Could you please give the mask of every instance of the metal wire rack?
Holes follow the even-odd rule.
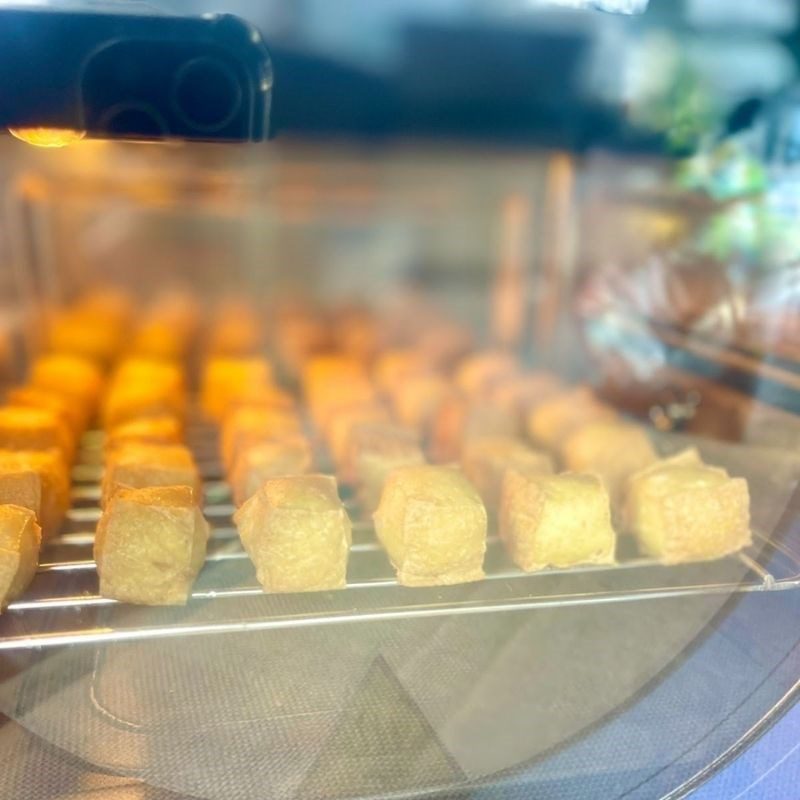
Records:
[[[257,583],[252,565],[242,548],[231,519],[233,511],[227,486],[222,481],[212,431],[196,424],[188,434],[205,479],[205,514],[212,528],[206,562],[186,607],[148,608],[125,605],[99,595],[92,551],[95,523],[99,518],[101,435],[87,433],[79,461],[73,471],[72,506],[61,534],[47,542],[36,577],[27,591],[0,616],[0,651],[28,650],[71,645],[103,645],[108,643],[314,626],[365,623],[416,618],[509,612],[696,595],[770,591],[800,587],[800,555],[785,543],[755,532],[753,545],[745,552],[713,562],[667,567],[636,555],[633,545],[622,536],[616,566],[581,566],[527,574],[512,566],[495,535],[489,535],[484,581],[456,586],[411,589],[399,586],[370,524],[346,497],[353,519],[353,538],[346,589],[338,591],[275,595],[265,594]]]

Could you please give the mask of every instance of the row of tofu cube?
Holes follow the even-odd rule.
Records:
[[[704,465],[694,451],[660,462],[642,429],[621,421],[585,389],[564,389],[550,376],[510,373],[494,389],[507,396],[525,396],[529,426],[568,463],[593,469],[552,475],[551,457],[508,432],[460,431],[462,468],[428,464],[412,431],[394,425],[363,365],[345,357],[328,355],[309,359],[304,376],[306,402],[315,430],[328,445],[341,480],[355,485],[364,508],[375,511],[376,531],[397,569],[399,582],[414,585],[474,580],[481,577],[488,507],[515,562],[527,570],[584,563],[612,563],[616,546],[608,491],[625,496],[625,487],[632,478],[631,509],[626,518],[646,551],[668,563],[721,556],[749,543],[749,504],[746,484],[721,469]],[[242,507],[235,517],[246,548],[255,560],[260,582],[270,591],[333,588],[343,584],[350,527],[331,475],[299,475],[312,464],[307,441],[297,450],[291,443],[300,423],[296,416],[283,432],[266,396],[264,409],[238,408],[223,420],[223,460],[231,461],[231,444],[239,437],[260,452],[257,469],[251,461],[250,486],[235,493]],[[508,359],[499,354],[482,354],[466,359],[455,373],[462,420],[469,420],[471,382],[464,377],[489,372]],[[511,410],[488,406],[506,426],[514,425]],[[255,367],[242,361],[238,378],[247,386],[246,372]],[[336,522],[337,535],[320,523],[323,518]],[[316,541],[310,533],[324,531],[324,541]],[[718,514],[723,493],[730,501]],[[414,550],[413,542],[424,542],[423,551]]]
[[[46,355],[32,362],[25,384],[11,389],[6,395],[6,404],[0,407],[0,607],[4,607],[23,592],[35,574],[43,541],[57,534],[70,503],[70,468],[79,438],[94,412],[102,386],[102,373],[91,361],[68,355]]]
[[[106,370],[123,349],[152,358],[183,351],[193,334],[184,299],[164,294],[134,323],[131,304],[124,294],[111,291],[92,292],[50,316],[46,336],[47,354],[32,360],[25,383],[9,390],[0,411],[0,510],[3,519],[2,572],[0,583],[0,604],[4,607],[26,588],[36,571],[43,542],[58,533],[70,503],[70,469],[84,431],[99,412],[116,447],[137,434],[135,417],[141,410],[143,398],[104,391]],[[161,331],[169,331],[167,345]]]
[[[202,514],[203,488],[199,471],[191,451],[183,441],[188,395],[184,367],[173,361],[148,358],[131,358],[122,361],[111,377],[104,407],[106,421],[115,420],[107,429],[101,497],[102,513],[96,529],[94,552],[101,595],[121,601],[147,605],[181,604],[187,601],[193,582],[205,561],[209,527]]]

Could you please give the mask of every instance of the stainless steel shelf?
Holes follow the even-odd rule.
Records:
[[[263,594],[232,523],[228,491],[210,454],[213,450],[206,431],[198,430],[190,437],[203,464],[207,503],[204,509],[212,529],[206,562],[186,607],[135,607],[99,596],[92,547],[95,521],[99,518],[99,444],[95,434],[88,435],[80,463],[74,469],[73,505],[60,535],[47,542],[36,577],[26,593],[0,616],[0,651],[8,651],[84,645],[302,627],[397,621],[414,618],[500,613],[690,596],[786,590],[800,587],[800,556],[783,544],[757,534],[749,551],[714,562],[666,567],[636,555],[628,539],[620,539],[620,564],[549,570],[533,574],[523,573],[510,562],[496,536],[488,537],[485,581],[455,586],[419,588],[400,587],[370,525],[346,499],[354,518],[353,539],[346,589],[339,591],[277,595]]]

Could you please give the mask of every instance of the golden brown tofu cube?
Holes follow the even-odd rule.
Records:
[[[29,381],[31,385],[46,391],[59,393],[71,398],[75,398],[88,416],[96,407],[103,389],[104,381],[101,370],[91,361],[78,356],[62,355],[48,355],[36,359],[31,366]]]
[[[393,395],[405,382],[410,377],[428,372],[430,368],[429,362],[421,352],[413,349],[395,349],[383,352],[376,360],[373,370],[373,376],[375,383],[380,391],[388,395]]]
[[[556,450],[563,440],[575,429],[590,422],[615,420],[618,416],[614,410],[600,402],[587,387],[580,387],[552,396],[531,408],[527,418],[528,433],[534,441],[551,450]]]
[[[437,412],[454,393],[453,388],[449,382],[440,375],[433,373],[422,373],[409,376],[397,385],[392,393],[393,410],[399,421],[403,424],[422,432],[426,431]]]
[[[233,357],[217,356],[209,359],[204,367],[201,392],[201,403],[204,413],[213,420],[220,421],[224,418],[231,404],[246,396],[251,396],[255,393],[267,390],[272,384],[272,367],[266,359],[258,357]]]
[[[261,442],[244,448],[237,456],[230,480],[235,504],[241,505],[260,489],[268,478],[304,474],[310,470],[312,463],[312,451],[309,443],[303,436],[289,436],[284,438]]]
[[[398,583],[408,586],[446,585],[478,580],[484,577],[483,562],[486,545],[487,515],[479,494],[460,470],[449,467],[424,465],[405,467],[394,470],[386,481],[377,510],[373,516],[376,532],[397,572]]]
[[[191,488],[197,503],[202,503],[202,482],[191,452],[183,445],[161,445],[131,442],[110,453],[105,465],[102,483],[102,493],[101,504],[105,507],[116,492],[123,488],[140,488],[166,486],[185,486]]]
[[[112,376],[112,381],[116,384],[138,384],[143,383],[156,386],[168,392],[184,392],[186,388],[186,382],[183,369],[178,363],[158,358],[153,358],[142,356],[134,356],[123,359],[117,366]]]
[[[519,439],[507,436],[479,436],[466,442],[462,451],[462,467],[466,475],[478,490],[488,508],[495,511],[499,504],[504,475],[507,469],[514,469],[525,472],[550,474],[553,470],[552,460],[549,455],[535,450]]]
[[[107,432],[105,443],[106,452],[109,452],[129,442],[136,442],[152,444],[181,444],[183,437],[183,426],[181,420],[175,416],[162,414],[158,416],[138,418],[119,424]]]
[[[741,478],[731,478],[724,469],[704,464],[695,450],[688,450],[675,456],[658,461],[630,477],[626,498],[626,520],[642,551],[666,564],[715,559],[736,552],[751,543],[749,495],[747,482]]]
[[[451,366],[454,362],[469,352],[473,345],[473,336],[469,330],[456,323],[440,322],[426,328],[419,337],[417,341],[418,348],[434,365],[444,368]]]
[[[271,409],[276,411],[281,410],[287,412],[296,410],[296,404],[292,394],[276,386],[257,386],[230,400],[225,417],[244,407],[253,408]]]
[[[168,415],[175,416],[181,419],[186,415],[186,394],[181,390],[161,386],[157,384],[143,381],[138,383],[115,382],[103,401],[102,418],[104,428],[109,429],[138,418]]]
[[[329,450],[334,463],[338,469],[342,469],[345,462],[350,434],[352,430],[356,425],[369,422],[374,423],[390,423],[390,416],[385,407],[377,403],[358,404],[340,407],[332,411],[324,431]]]
[[[519,370],[518,362],[510,353],[500,350],[489,350],[474,353],[463,359],[459,364],[454,375],[454,382],[458,389],[467,396],[474,398],[483,396],[492,384],[517,374]]]
[[[303,388],[306,394],[313,394],[320,389],[325,389],[334,384],[368,380],[368,376],[365,366],[361,360],[348,355],[338,354],[321,354],[313,356],[304,366],[302,378]]]
[[[57,354],[74,355],[91,360],[99,364],[108,364],[112,362],[122,346],[122,331],[117,324],[105,325],[106,321],[92,313],[71,311],[52,320],[48,332],[48,349]]]
[[[344,462],[344,473],[347,480],[357,486],[359,500],[363,509],[372,512],[378,505],[385,481],[393,470],[401,467],[425,464],[425,459],[417,438],[406,429],[383,423],[365,423],[357,423],[351,430]]]
[[[208,525],[198,507],[192,490],[185,486],[161,486],[135,489],[120,489],[110,501],[98,524],[94,547],[94,555],[100,580],[100,594],[124,602],[146,605],[185,605],[190,595],[192,585],[204,562],[209,531]]]
[[[10,504],[0,504],[0,609],[4,609],[10,602],[20,596],[30,583],[36,573],[41,543],[41,532],[33,511],[28,508]]]
[[[72,433],[55,412],[39,408],[12,406],[2,406],[0,410],[0,448],[12,450],[43,450],[55,448],[61,451],[67,461],[71,462],[75,449],[75,440]]]
[[[219,305],[216,311],[208,343],[208,350],[212,355],[225,357],[236,356],[246,356],[260,350],[263,332],[260,319],[249,300],[242,297],[225,299]]]
[[[345,587],[347,562],[351,540],[351,522],[338,496],[335,478],[323,474],[271,478],[233,515],[243,545],[254,564],[259,583],[268,592],[294,592],[334,589]]]
[[[31,472],[38,476],[40,484],[40,508],[37,516],[45,538],[55,535],[58,531],[69,507],[70,499],[70,479],[68,466],[62,453],[55,449],[36,451],[21,451],[0,450],[0,469],[10,473]],[[17,500],[17,505],[28,505]]]
[[[220,441],[220,450],[224,467],[228,472],[232,469],[239,454],[244,447],[260,442],[297,436],[301,433],[302,424],[298,416],[290,410],[244,406],[232,411],[226,416],[221,428]]]
[[[10,389],[6,398],[9,405],[21,407],[41,408],[55,413],[76,439],[82,434],[88,423],[88,409],[84,404],[75,402],[74,398],[69,395],[52,390],[47,390],[33,386],[24,386]]]
[[[186,355],[199,322],[200,312],[195,299],[192,295],[178,291],[168,291],[160,296],[148,310],[146,316],[136,330],[131,347],[131,352],[146,356],[168,359],[180,359]]]
[[[40,474],[28,468],[23,468],[13,461],[9,462],[0,460],[0,505],[14,505],[34,511],[37,521],[41,521],[42,493],[42,480]]]
[[[546,372],[534,372],[526,374],[503,376],[488,387],[487,392],[487,399],[490,405],[507,412],[522,414],[530,407],[545,400],[559,392],[564,391],[564,386],[556,375]]]
[[[499,520],[499,532],[514,562],[522,569],[529,572],[551,567],[566,567],[582,564],[612,564],[615,557],[616,536],[611,524],[610,503],[607,491],[598,477],[590,474],[564,473],[557,475],[538,475],[509,469],[504,479]]]
[[[351,381],[333,382],[328,385],[322,386],[307,395],[309,413],[314,424],[321,431],[326,431],[332,419],[339,414],[340,409],[347,407],[378,405],[379,401],[376,390],[369,381],[356,379]]]
[[[615,508],[622,502],[627,481],[632,474],[656,461],[657,455],[644,429],[638,426],[618,421],[598,421],[582,425],[571,432],[563,441],[560,450],[562,462],[568,470],[579,472],[593,472],[603,480]]]
[[[488,436],[505,436],[516,437],[519,432],[519,421],[517,415],[480,403],[474,403],[462,397],[451,397],[442,404],[432,421],[430,446],[432,459],[440,464],[459,460],[465,443],[473,439]]]

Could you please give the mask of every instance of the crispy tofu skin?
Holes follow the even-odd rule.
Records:
[[[550,567],[568,567],[580,564],[614,564],[616,536],[611,524],[609,497],[599,477],[589,474],[565,473],[558,475],[525,474],[509,469],[504,479],[499,519],[501,536],[513,560],[521,569],[530,572]]]
[[[13,600],[20,596],[30,583],[36,572],[41,542],[41,531],[36,521],[34,512],[29,509],[10,504],[1,504],[0,509],[0,608],[4,608]]]
[[[667,564],[716,559],[739,550],[751,543],[749,494],[747,482],[741,478],[733,478],[723,469],[704,464],[695,450],[687,450],[671,458],[663,459],[636,473],[629,479],[625,512],[626,522],[643,552]]]
[[[111,500],[99,522],[95,539],[94,554],[100,579],[100,592],[103,596],[126,602],[144,605],[184,605],[187,601],[194,581],[204,562],[209,528],[198,507],[192,489],[183,486],[120,489]]]
[[[335,478],[323,474],[270,478],[236,513],[234,517],[243,545],[254,564],[259,582],[267,592],[295,592],[335,589],[345,587],[348,556],[351,543],[351,522],[338,496]]]
[[[487,514],[478,492],[460,471],[450,467],[424,465],[400,468],[392,472],[386,481],[374,519],[376,532],[397,571],[397,579],[400,584],[410,586],[444,585],[474,581],[483,578],[483,560],[486,546]]]

